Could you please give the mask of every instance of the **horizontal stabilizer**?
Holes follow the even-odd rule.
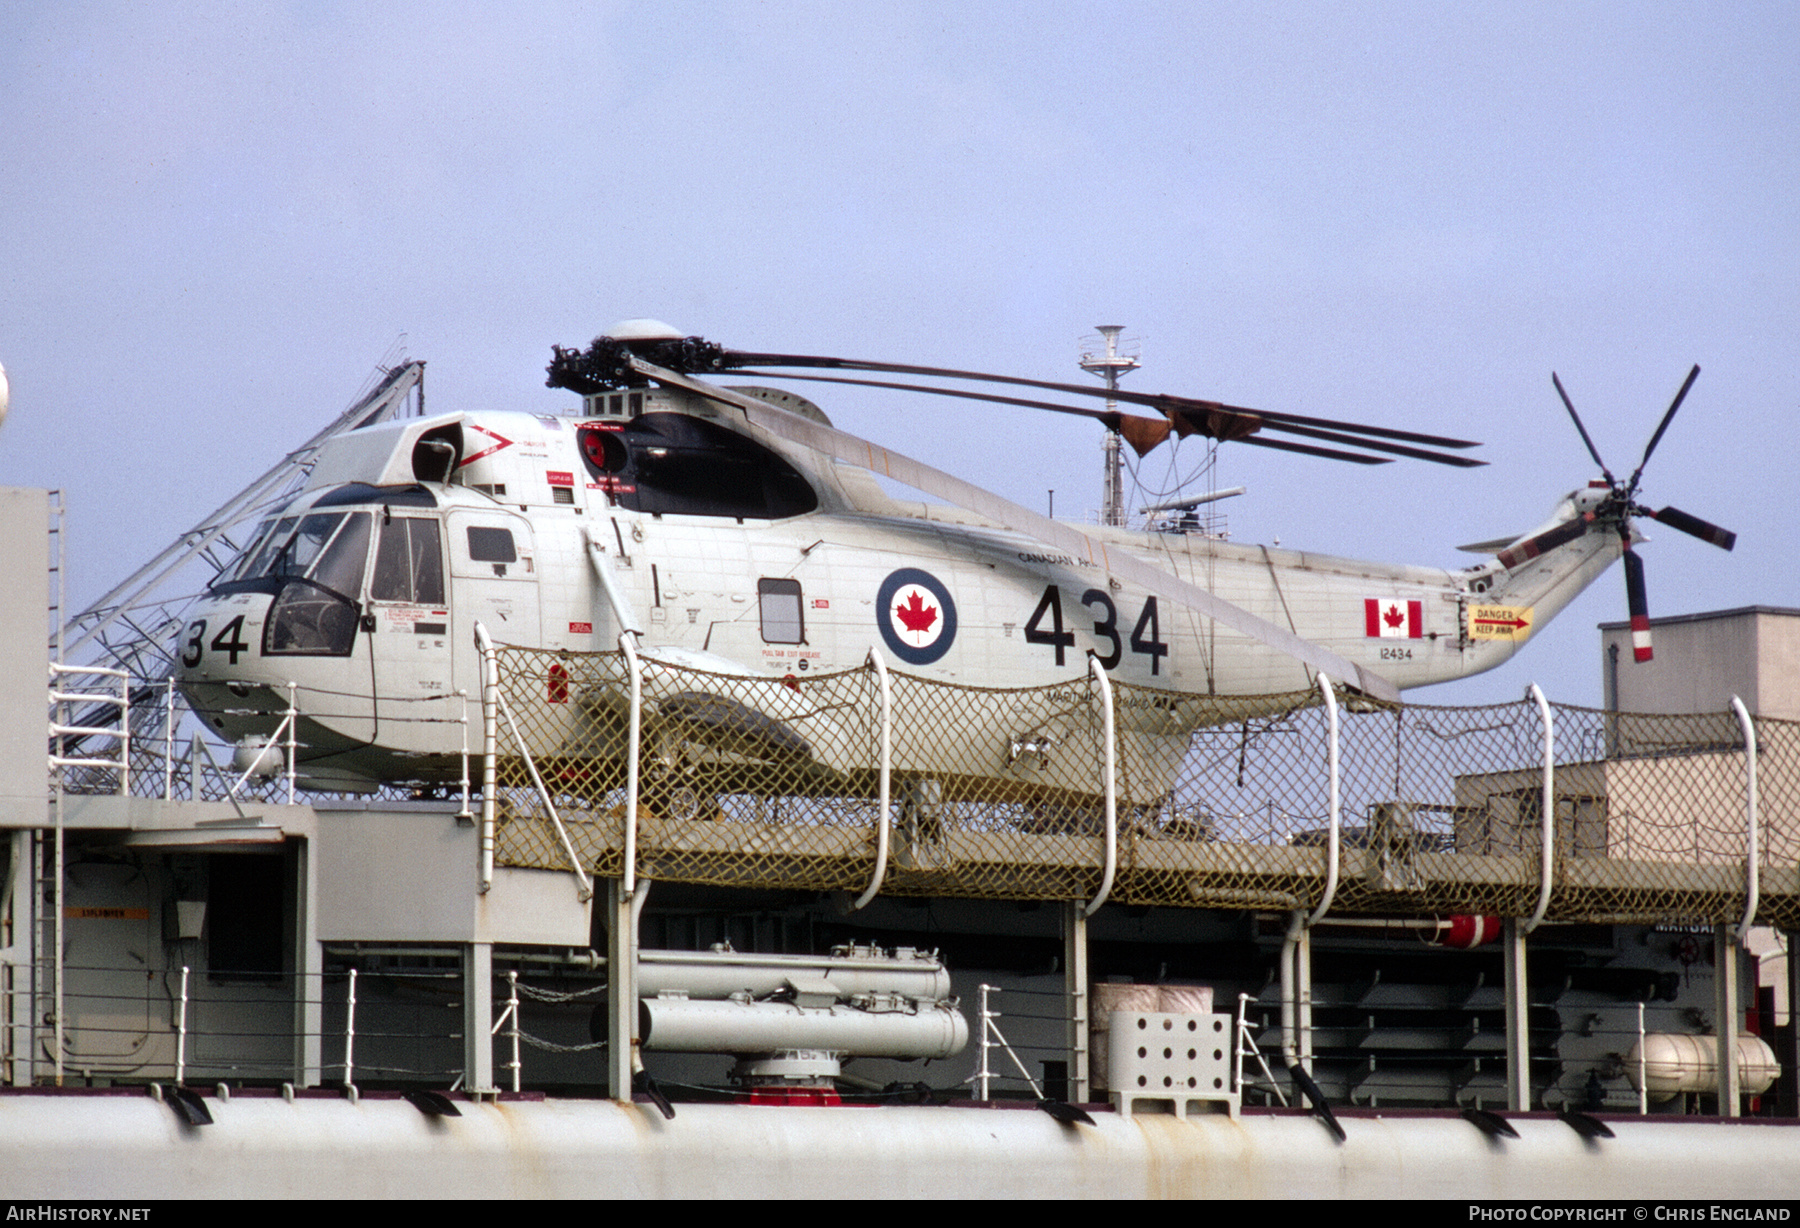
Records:
[[[1496,554],[1521,538],[1508,536],[1479,542],[1460,545],[1455,548],[1460,551],[1477,554]]]

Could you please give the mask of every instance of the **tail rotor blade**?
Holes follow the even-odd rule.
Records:
[[[1627,543],[1623,556],[1634,661],[1647,662],[1653,658],[1644,573],[1642,561]]]
[[[1560,381],[1558,375],[1553,371],[1553,383],[1592,458],[1600,468],[1609,485],[1615,485],[1614,479],[1602,460],[1585,427]]]
[[[1587,532],[1590,522],[1586,517],[1568,522],[1499,552],[1497,558],[1501,565],[1509,570],[1514,569],[1547,552],[1582,536]]]
[[[1727,530],[1673,507],[1665,507],[1659,511],[1650,513],[1651,518],[1676,530],[1707,542],[1727,551],[1734,549],[1737,536],[1734,532]]]
[[[1700,368],[1697,363],[1692,368],[1665,415],[1646,447],[1642,460],[1627,485],[1629,490],[1635,490],[1638,479],[1649,459],[1692,386],[1700,372]]]

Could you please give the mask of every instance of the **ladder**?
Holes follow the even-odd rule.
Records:
[[[31,1082],[37,1082],[40,1048],[37,1033],[40,1022],[51,1027],[51,1060],[54,1085],[61,1086],[64,1045],[64,911],[62,902],[65,867],[63,768],[53,763],[49,767],[54,827],[49,833],[40,828],[32,833],[31,857],[33,932],[33,1006],[26,1073]],[[49,564],[51,571],[49,622],[52,640],[52,662],[64,661],[66,590],[66,503],[62,490],[50,491]],[[50,699],[49,724],[56,724],[62,706]],[[62,755],[63,739],[58,736],[51,743],[53,760]],[[48,680],[52,697],[58,681],[53,673]]]

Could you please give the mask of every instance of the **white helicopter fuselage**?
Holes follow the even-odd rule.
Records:
[[[759,432],[725,407],[676,391],[614,393],[615,412],[598,419],[483,412],[414,419],[335,436],[321,451],[306,490],[268,514],[251,543],[190,614],[177,649],[181,684],[202,719],[233,740],[269,736],[294,697],[307,776],[320,787],[443,777],[467,730],[459,723],[480,686],[476,622],[498,643],[583,652],[610,649],[633,623],[647,657],[772,680],[856,668],[876,652],[894,669],[986,688],[1082,681],[1095,656],[1117,682],[1175,692],[1233,696],[1293,693],[1316,685],[1309,668],[1278,650],[1109,576],[1102,568],[958,508],[894,501],[868,473]],[[1591,533],[1510,571],[1492,563],[1463,571],[1363,562],[1223,541],[1199,534],[1090,528],[1084,531],[1408,689],[1462,677],[1497,666],[1619,556],[1617,534]],[[806,403],[758,390],[779,405]]]

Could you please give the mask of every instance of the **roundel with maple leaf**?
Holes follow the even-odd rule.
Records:
[[[924,665],[936,662],[946,654],[954,641],[957,625],[955,604],[944,584],[928,572],[915,568],[902,568],[891,573],[883,582],[878,593],[876,619],[884,641],[897,658],[909,664]]]

